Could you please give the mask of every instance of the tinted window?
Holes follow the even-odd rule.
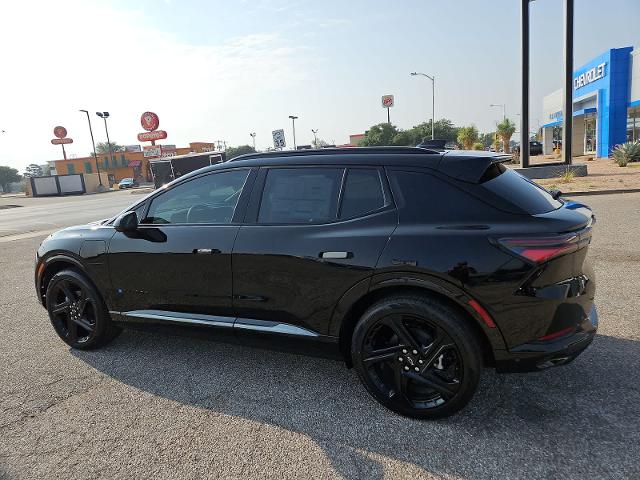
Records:
[[[558,208],[563,204],[559,201],[554,199],[548,192],[511,169],[499,165],[501,172],[496,176],[482,183],[483,187],[513,204],[529,214],[537,214],[550,212]]]
[[[492,213],[491,208],[472,196],[443,180],[425,173],[390,170],[389,175],[392,192],[398,208],[401,221],[431,222],[445,224],[454,224],[464,222],[485,222]]]
[[[235,171],[216,173],[197,178],[177,186],[160,195],[152,200],[144,223],[163,224],[188,223],[199,223],[226,224],[231,222],[232,218],[249,171],[245,170],[235,170]]]
[[[380,208],[384,206],[384,195],[378,170],[372,169],[350,169],[348,172],[340,212],[340,218],[348,218],[362,215]]]
[[[270,169],[267,175],[258,218],[259,223],[320,223],[334,220],[336,216],[338,194],[341,184],[344,169],[322,168],[288,168],[286,169]]]

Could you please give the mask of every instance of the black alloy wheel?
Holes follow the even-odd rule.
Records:
[[[74,270],[63,270],[52,277],[48,285],[46,295],[46,306],[52,324],[57,334],[70,346],[80,349],[88,349],[100,346],[111,340],[119,333],[119,329],[112,323],[103,300],[94,287],[81,273]]]
[[[364,315],[354,331],[352,350],[353,362],[360,377],[370,394],[388,408],[400,414],[416,418],[438,418],[450,415],[461,409],[469,402],[478,384],[482,362],[481,351],[474,333],[459,312],[446,305],[427,297],[406,296],[386,299],[372,306]]]

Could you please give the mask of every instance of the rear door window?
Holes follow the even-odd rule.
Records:
[[[480,222],[488,219],[494,214],[493,209],[469,194],[441,179],[427,173],[412,171],[389,170],[388,173],[392,192],[398,209],[401,222],[423,222],[441,224],[456,224],[462,222]]]
[[[377,169],[349,169],[347,175],[340,210],[340,218],[343,219],[361,216],[379,209],[385,205],[385,200],[384,193],[379,172]]]
[[[335,221],[337,214],[338,198],[344,172],[344,168],[312,168],[300,167],[298,168],[275,168],[269,170],[265,182],[258,218],[258,223],[279,224],[302,224],[325,223]]]

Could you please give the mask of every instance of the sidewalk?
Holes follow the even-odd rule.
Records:
[[[535,182],[543,186],[548,189],[558,189],[565,193],[577,192],[606,191],[635,190],[640,189],[640,162],[633,163],[629,163],[627,167],[620,167],[609,158],[601,158],[589,160],[592,157],[574,157],[574,163],[583,163],[587,165],[588,173],[587,177],[574,177],[569,179],[557,178],[535,180]],[[535,156],[532,160],[533,165],[550,161],[549,159],[542,159]]]

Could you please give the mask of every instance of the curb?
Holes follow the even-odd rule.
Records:
[[[563,192],[560,197],[577,196],[602,195],[613,194],[636,193],[640,193],[640,188],[634,188],[630,189],[624,189],[602,190],[587,191],[567,192]]]

